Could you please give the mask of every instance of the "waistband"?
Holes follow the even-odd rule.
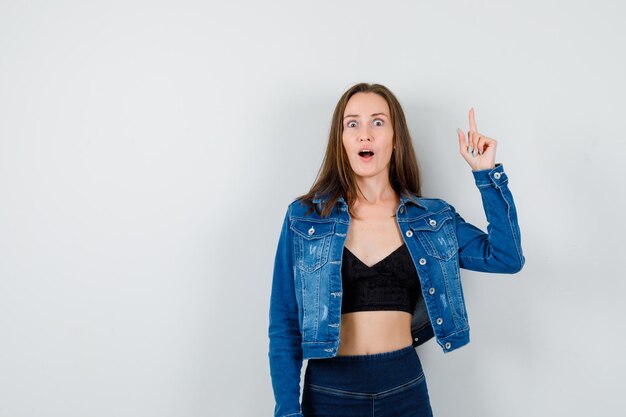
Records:
[[[400,349],[386,352],[363,355],[343,355],[327,358],[309,359],[305,374],[305,383],[349,391],[367,392],[374,393],[389,389],[419,377],[423,374],[421,362],[414,347],[411,345]]]
[[[415,348],[411,345],[410,345],[403,348],[391,351],[376,353],[372,354],[356,355],[338,355],[333,357],[322,359],[322,360],[331,362],[358,361],[372,361],[396,358],[409,355],[416,355]]]

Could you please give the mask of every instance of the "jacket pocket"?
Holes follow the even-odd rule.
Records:
[[[317,270],[327,263],[329,257],[330,245],[335,228],[335,221],[319,222],[301,219],[293,219],[290,228],[295,232],[294,243],[295,262],[297,267],[305,272],[310,273]]]
[[[431,256],[444,260],[448,260],[458,252],[458,243],[455,232],[454,221],[452,214],[449,209],[442,212],[431,214],[409,223],[410,227],[418,238],[425,251]]]

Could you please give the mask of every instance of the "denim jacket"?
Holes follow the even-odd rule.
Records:
[[[442,199],[413,196],[417,204],[402,193],[396,215],[397,222],[418,273],[422,294],[418,299],[411,321],[411,330],[414,347],[434,337],[445,354],[469,343],[469,325],[461,281],[460,268],[484,272],[512,274],[521,270],[525,262],[516,210],[503,165],[499,162],[494,168],[472,171],[476,185],[480,192],[488,224],[487,233],[467,222],[457,213],[454,207]],[[329,217],[323,218],[314,213],[305,216],[306,207],[297,200],[290,203],[285,214],[275,258],[269,313],[269,360],[272,383],[276,403],[274,417],[302,417],[300,402],[300,378],[303,359],[334,357],[337,352],[340,336],[342,289],[341,269],[343,249],[350,222],[346,201],[341,196]],[[316,196],[313,203],[323,203],[327,199],[323,196]]]

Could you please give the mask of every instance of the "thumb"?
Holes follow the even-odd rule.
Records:
[[[465,136],[465,133],[459,128],[457,128],[457,132],[459,141],[459,146],[461,155],[467,160],[465,161],[469,161],[470,155],[468,148],[467,140]]]

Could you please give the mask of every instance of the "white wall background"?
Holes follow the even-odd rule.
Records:
[[[221,2],[199,1],[0,1],[0,417],[203,416],[271,416],[274,404],[269,375],[267,325],[273,259],[284,210],[293,197],[308,190],[321,163],[333,108],[345,89],[359,81],[384,83],[397,95],[406,112],[424,179],[424,195],[447,199],[469,221],[487,230],[480,197],[467,164],[458,153],[456,127],[468,129],[467,111],[474,105],[479,131],[498,140],[497,161],[504,164],[518,209],[527,264],[518,275],[494,275],[462,271],[471,328],[471,344],[446,356],[433,340],[419,348],[436,417],[624,415],[625,278],[623,263],[626,200],[624,189],[626,58],[624,50],[626,8],[621,1],[325,1]]]

